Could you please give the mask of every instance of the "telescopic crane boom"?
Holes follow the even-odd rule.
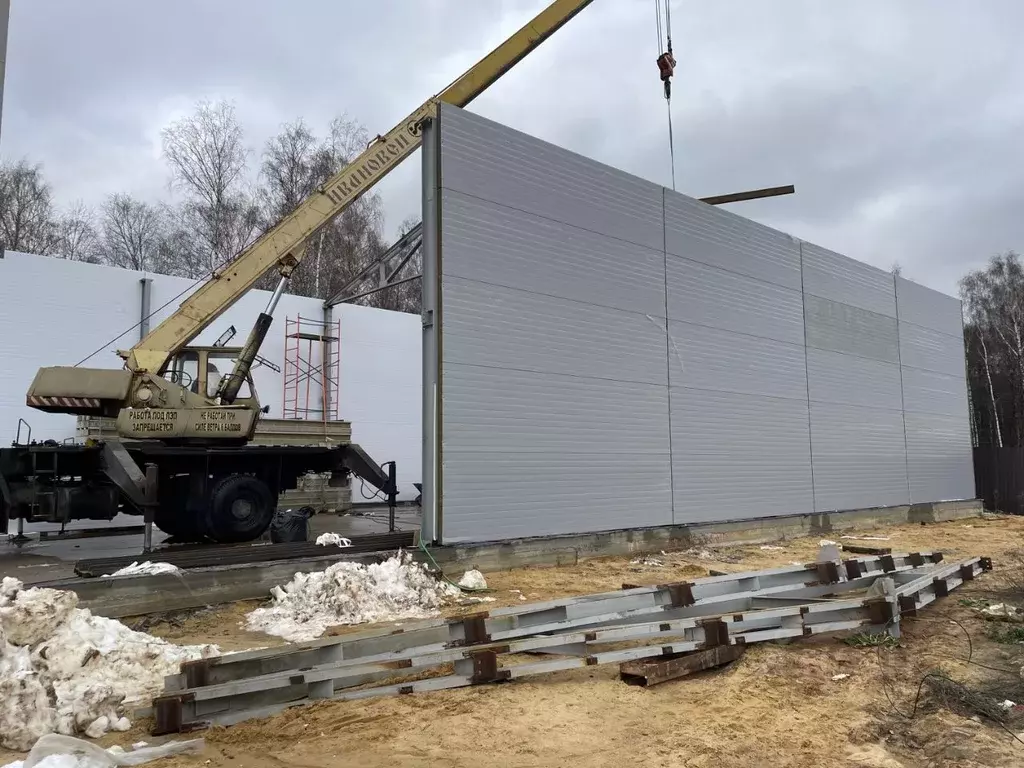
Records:
[[[285,279],[303,259],[303,243],[318,229],[342,212],[371,188],[419,146],[423,121],[436,115],[438,101],[462,107],[469,103],[588,5],[593,0],[555,0],[534,18],[440,93],[424,103],[385,135],[379,136],[357,157],[287,216],[208,280],[200,289],[183,302],[178,310],[158,325],[126,353],[126,366],[133,371],[159,372],[172,355],[192,340],[252,287],[260,277],[276,267]]]

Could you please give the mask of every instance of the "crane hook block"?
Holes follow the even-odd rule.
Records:
[[[665,52],[658,57],[657,62],[661,80],[667,83],[674,74],[674,69],[676,62],[671,52]]]
[[[666,100],[671,98],[671,79],[674,74],[674,69],[676,61],[670,50],[660,55],[657,60],[660,77],[664,85],[664,92]]]

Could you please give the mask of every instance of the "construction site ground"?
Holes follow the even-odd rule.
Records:
[[[363,701],[323,703],[291,709],[275,717],[202,732],[208,744],[202,755],[164,760],[165,767],[256,768],[343,766],[616,766],[867,766],[873,768],[1024,765],[1024,718],[1005,717],[1001,725],[983,714],[993,700],[1023,701],[1024,626],[988,621],[977,610],[985,601],[1024,604],[1024,518],[987,516],[951,522],[853,531],[857,537],[889,537],[886,541],[840,539],[843,543],[891,547],[896,552],[941,550],[948,558],[989,555],[995,569],[903,623],[903,638],[893,647],[866,646],[836,637],[754,646],[732,666],[646,689],[622,684],[615,664],[502,684]],[[652,553],[644,558],[594,558],[570,567],[526,568],[486,575],[494,603],[451,607],[451,615],[528,601],[617,589],[625,582],[653,584],[706,576],[709,570],[745,571],[814,560],[820,537],[735,547],[696,546],[682,552]],[[282,641],[245,631],[242,617],[258,603],[239,603],[180,616],[140,618],[126,623],[177,643],[217,643],[226,651],[274,644]],[[103,745],[149,741],[146,721],[139,721],[130,732],[106,736]],[[17,756],[0,753],[0,765]]]

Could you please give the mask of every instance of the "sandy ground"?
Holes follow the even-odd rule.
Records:
[[[1024,647],[992,639],[992,624],[978,615],[973,600],[1006,598],[1008,589],[1024,605],[1024,518],[980,518],[952,523],[858,531],[857,535],[890,536],[889,542],[848,542],[891,546],[894,551],[942,550],[948,558],[990,555],[996,569],[928,608],[920,618],[904,621],[904,636],[897,648],[855,648],[837,638],[755,646],[730,667],[648,689],[628,686],[619,681],[615,664],[512,683],[365,701],[325,703],[294,709],[272,718],[207,731],[204,754],[161,762],[167,768],[276,768],[286,766],[473,766],[715,766],[866,766],[870,768],[923,768],[927,766],[1024,766],[1024,723],[1012,720],[1004,728],[980,717],[954,693],[940,697],[920,680],[937,669],[950,678],[1001,696],[1024,690],[1018,671],[1024,663]],[[632,565],[627,558],[596,558],[573,567],[524,569],[487,575],[497,605],[591,592],[620,588],[622,582],[657,583],[706,575],[708,570],[739,571],[814,559],[817,538],[779,542],[783,549],[723,548],[653,556],[661,565]],[[240,621],[254,604],[239,604],[166,622],[145,621],[141,628],[175,642],[215,642],[228,650],[280,642],[244,631]],[[143,722],[129,733],[106,736],[105,744],[148,740]],[[474,606],[451,609],[453,614],[481,608]],[[0,754],[0,765],[15,756]]]

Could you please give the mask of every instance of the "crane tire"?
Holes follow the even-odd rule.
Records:
[[[260,537],[270,525],[276,508],[276,497],[265,482],[251,475],[233,474],[218,480],[210,492],[209,501],[202,521],[205,534],[214,541],[221,543],[231,543],[251,541]]]

